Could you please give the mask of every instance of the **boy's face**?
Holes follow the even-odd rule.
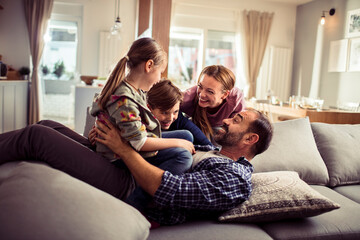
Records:
[[[150,109],[153,114],[159,121],[162,129],[164,130],[168,130],[171,124],[177,119],[179,111],[180,103],[181,102],[177,102],[172,108],[165,111],[163,111],[158,108]]]

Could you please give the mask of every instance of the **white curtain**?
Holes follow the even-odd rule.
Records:
[[[39,63],[41,58],[44,46],[44,42],[43,37],[46,31],[47,27],[48,20],[51,14],[53,4],[53,0],[23,0],[24,4],[25,16],[26,21],[28,30],[31,56],[32,62],[32,75],[30,81],[29,104],[29,110],[28,123],[31,124],[38,122],[40,119],[40,98],[39,94],[40,90],[40,84],[38,72]]]
[[[236,25],[236,30],[237,28],[235,40],[236,54],[236,58],[237,62],[236,67],[236,83],[235,85],[244,91],[244,96],[247,97],[248,95],[249,85],[247,79],[248,73],[247,69],[246,56],[247,56],[246,51],[245,36],[245,32],[243,20],[243,14],[242,12],[238,12],[237,16]]]

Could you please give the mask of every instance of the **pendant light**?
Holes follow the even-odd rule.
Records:
[[[119,14],[120,10],[120,0],[115,0],[115,23],[110,29],[110,30],[111,35],[116,35],[120,34],[120,29],[121,31],[122,24],[120,20]]]

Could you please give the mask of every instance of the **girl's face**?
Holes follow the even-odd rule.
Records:
[[[198,103],[200,107],[207,108],[215,108],[221,105],[224,100],[228,95],[230,91],[224,91],[223,88],[222,84],[219,82],[214,78],[205,74],[201,77],[201,78],[198,84],[197,90],[197,94],[199,99]]]
[[[153,85],[154,84],[161,80],[161,74],[165,71],[166,67],[166,64],[164,64],[156,66],[154,65],[152,60],[149,60],[146,64],[150,61],[152,62],[152,65],[149,65],[148,69],[147,67],[147,89],[143,89],[143,90],[148,91]]]
[[[165,111],[163,111],[158,108],[150,109],[153,114],[159,121],[162,129],[165,130],[169,129],[170,125],[177,119],[179,111],[180,103],[181,102],[177,102],[172,108]]]

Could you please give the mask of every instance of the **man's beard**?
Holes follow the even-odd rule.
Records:
[[[216,143],[224,147],[224,146],[229,147],[236,146],[243,137],[244,136],[246,132],[235,133],[231,132],[228,131],[228,126],[224,125],[223,125],[215,131],[214,139]]]

